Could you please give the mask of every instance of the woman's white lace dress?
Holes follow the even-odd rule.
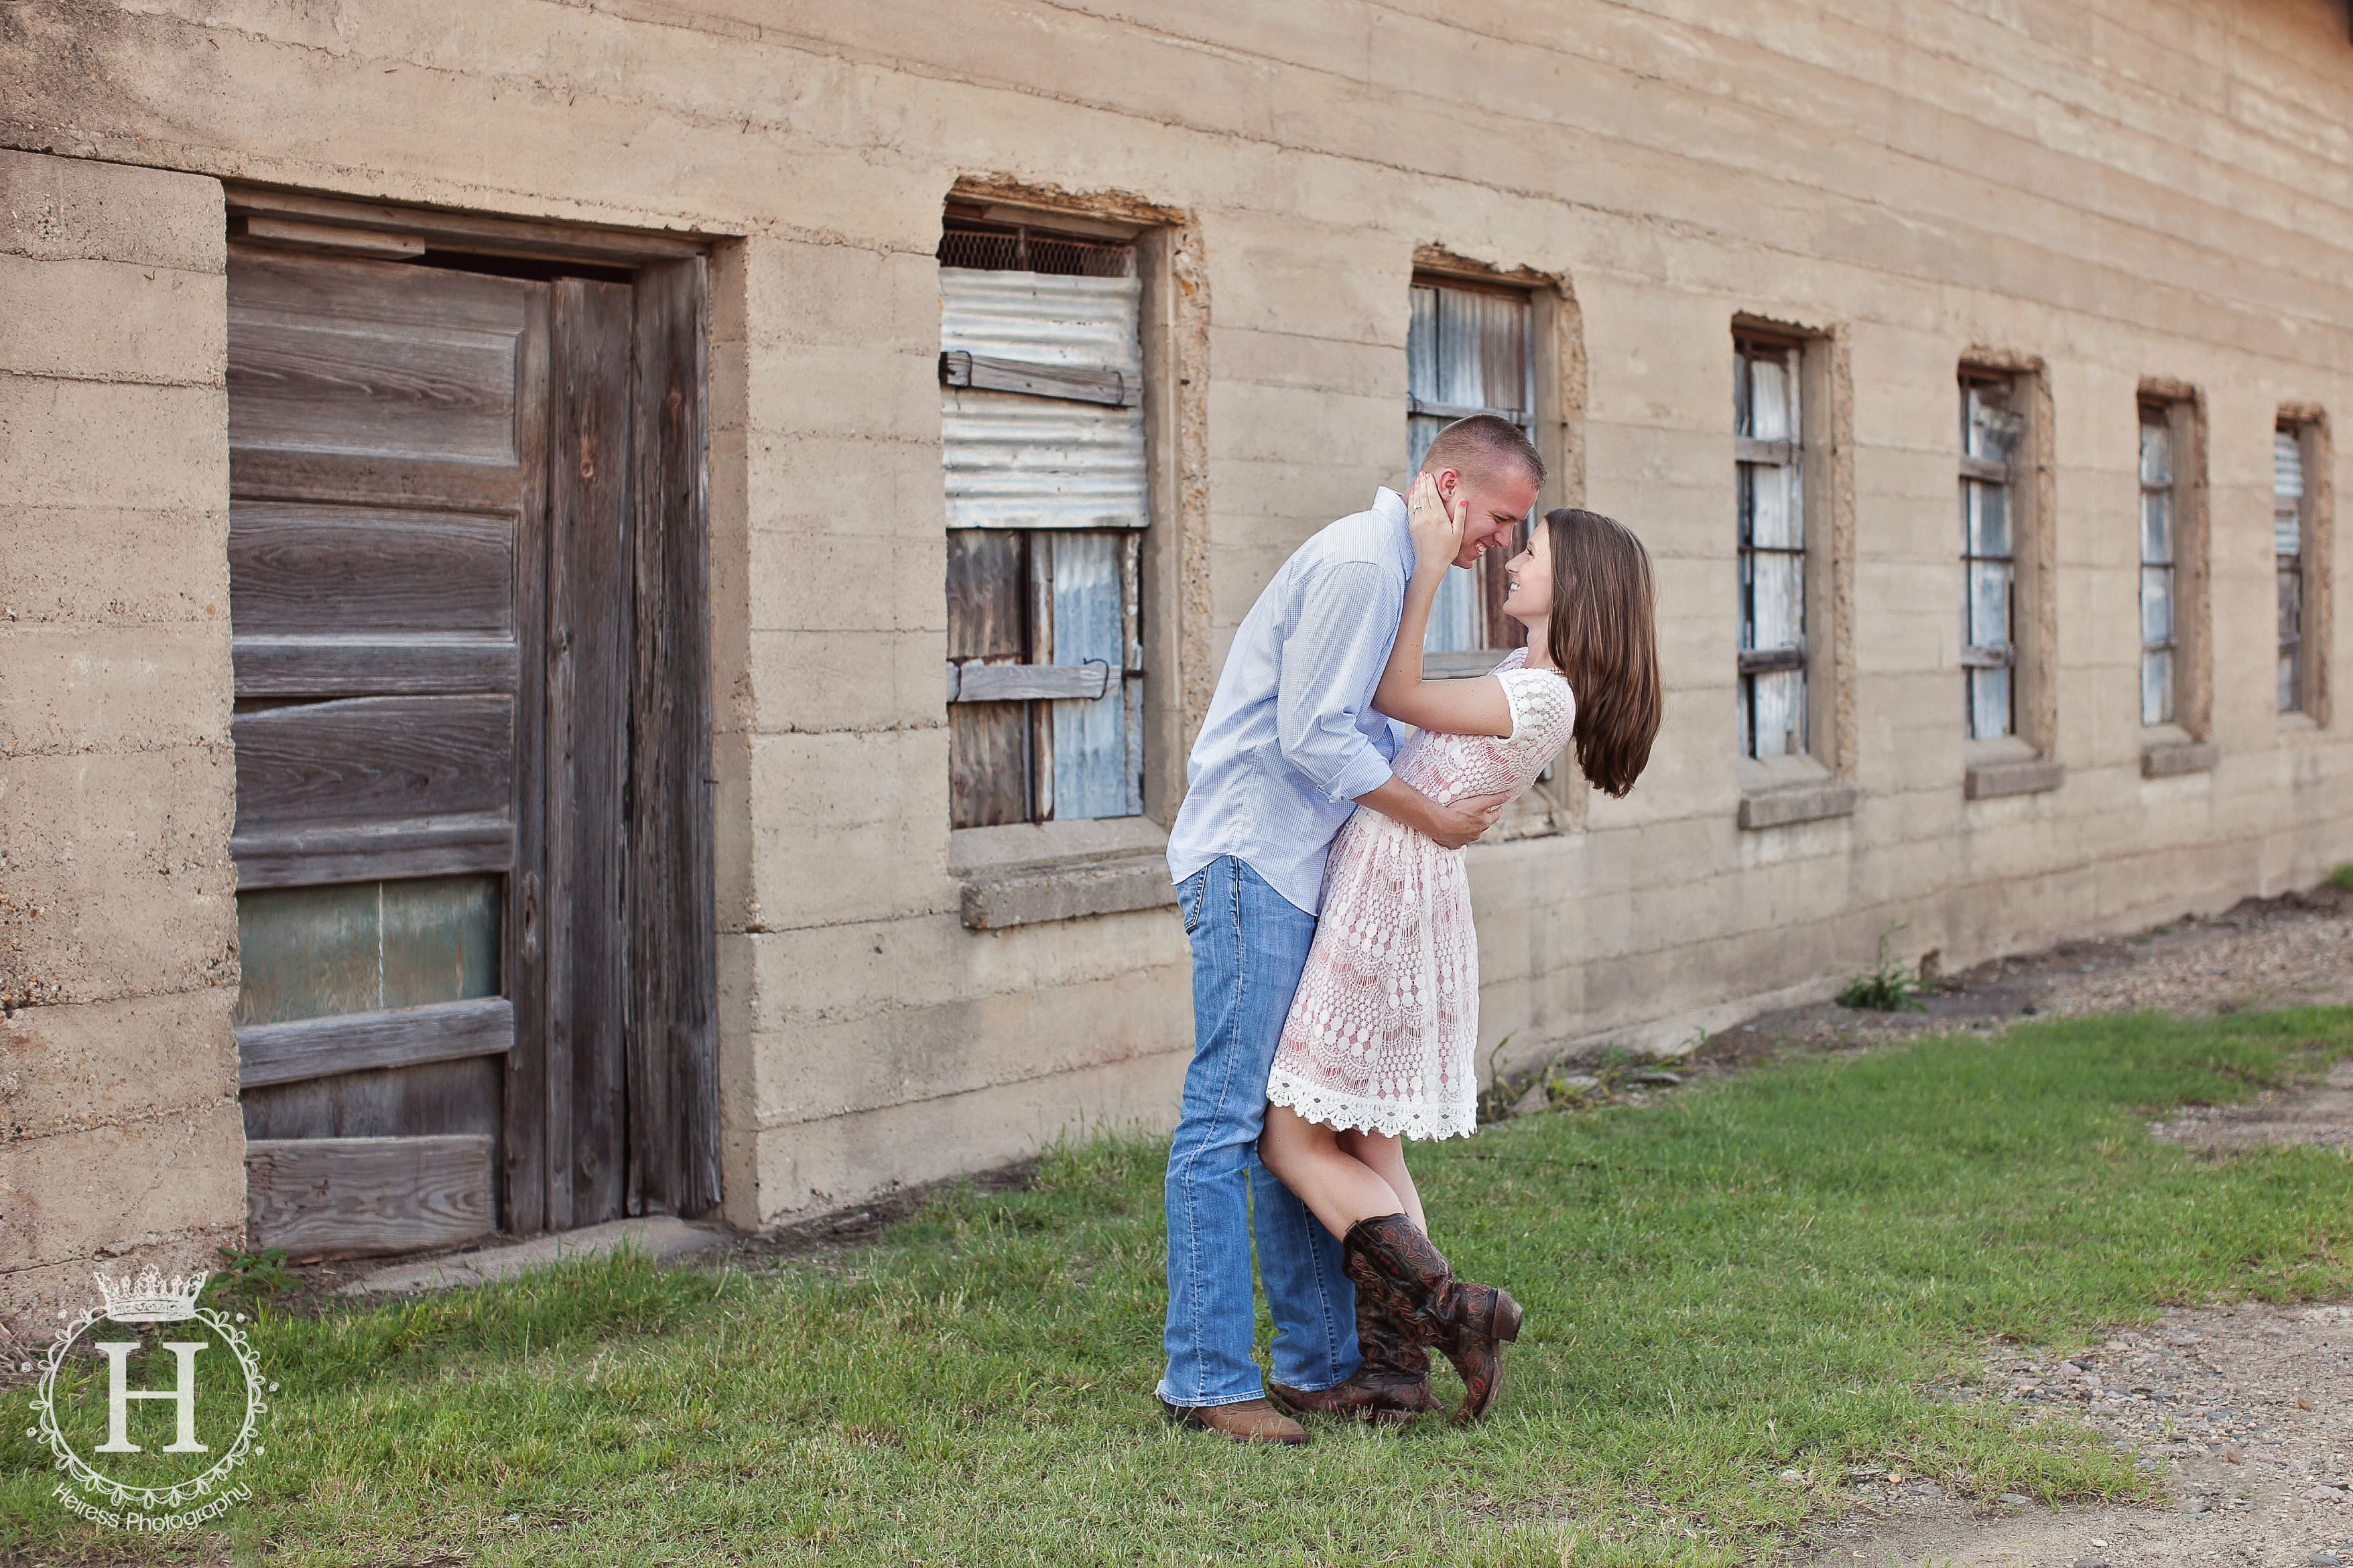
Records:
[[[1469,1133],[1475,1128],[1478,964],[1464,856],[1370,809],[1358,808],[1337,834],[1327,863],[1320,922],[1274,1058],[1268,1099],[1317,1123],[1425,1140]],[[1575,700],[1565,679],[1552,669],[1525,669],[1523,648],[1497,667],[1514,723],[1508,739],[1418,731],[1394,760],[1396,776],[1440,803],[1528,787],[1570,739]]]

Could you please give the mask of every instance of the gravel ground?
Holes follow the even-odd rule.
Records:
[[[1858,1506],[1811,1542],[1810,1564],[2000,1565],[2003,1568],[2176,1568],[2210,1564],[2353,1568],[2353,1307],[2244,1307],[2169,1311],[2155,1330],[2122,1331],[2072,1360],[2032,1352],[1989,1363],[1984,1382],[1958,1396],[2004,1401],[2024,1419],[2080,1418],[2162,1469],[2165,1498],[2154,1505],[2052,1510],[2014,1494],[1991,1504],[1953,1498],[1934,1483],[1871,1469],[1846,1477]],[[2063,944],[2050,952],[1995,963],[1939,982],[1924,1014],[1863,1016],[1833,1006],[1788,1010],[1727,1033],[1706,1056],[1861,1044],[1958,1027],[1996,1029],[2019,1017],[2149,1008],[2186,1014],[2353,1001],[2353,898],[2325,887],[2118,940]],[[2251,1105],[2196,1110],[2150,1128],[2154,1136],[2214,1147],[2289,1141],[2353,1150],[2353,1063],[2339,1063],[2326,1082],[2264,1096]]]
[[[1953,975],[1937,974],[1934,952],[1920,961],[1931,982],[1918,998],[1924,1010],[1892,1014],[1860,1011],[1825,1003],[1764,1015],[1715,1037],[1702,1058],[1736,1058],[1777,1048],[1863,1045],[1964,1028],[1993,1030],[2023,1017],[2154,1009],[2186,1015],[2353,1002],[2353,895],[2326,886],[2267,900],[2247,900],[2218,917],[2189,917],[2133,936],[2064,942],[2042,952],[1991,962]]]
[[[1892,1482],[1884,1471],[1856,1472],[1849,1478],[1858,1506],[1816,1542],[1811,1564],[2000,1565],[2004,1568],[2163,1568],[2248,1563],[2353,1567],[2353,1309],[2249,1307],[2170,1311],[2155,1330],[2117,1333],[2096,1349],[2065,1360],[2032,1352],[1990,1363],[1983,1384],[1962,1394],[2011,1403],[2023,1419],[2079,1417],[2163,1467],[2168,1498],[2157,1505],[2050,1510],[2012,1494],[1989,1506],[1953,1499],[1932,1482]]]

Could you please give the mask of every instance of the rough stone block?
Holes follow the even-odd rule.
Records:
[[[20,1008],[0,1019],[0,1117],[10,1139],[37,1138],[98,1125],[141,1121],[234,1100],[237,1090],[237,1058],[230,1023],[235,988],[224,985],[189,993],[70,1005]]]
[[[226,265],[226,228],[221,185],[209,176],[15,151],[0,151],[0,252],[44,260],[93,259],[164,267],[201,273],[220,273]]]
[[[226,372],[226,288],[221,275],[89,260],[37,260],[0,254],[0,365],[14,374],[89,381],[222,386]]]
[[[241,1231],[245,1203],[242,1114],[232,1101],[218,1101],[180,1113],[0,1143],[0,1278],[14,1279],[19,1271],[46,1265],[108,1259],[128,1250],[206,1236],[230,1236]]]
[[[84,623],[227,620],[229,613],[226,509],[198,511],[16,506],[0,502],[0,621]],[[16,628],[0,626],[0,636],[12,635]]]
[[[223,389],[197,386],[115,384],[0,376],[0,473],[7,476],[11,501],[27,506],[143,509],[198,514],[217,511],[226,500],[228,484],[226,394]]]

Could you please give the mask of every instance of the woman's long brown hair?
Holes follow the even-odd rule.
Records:
[[[1573,740],[1578,764],[1588,780],[1613,797],[1625,796],[1644,769],[1662,717],[1662,699],[1655,627],[1653,576],[1647,551],[1632,531],[1609,516],[1566,507],[1547,513],[1553,590],[1548,637],[1551,658],[1568,681],[1576,700]]]

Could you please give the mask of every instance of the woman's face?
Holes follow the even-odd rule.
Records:
[[[1527,546],[1507,562],[1504,567],[1508,588],[1503,608],[1504,613],[1525,626],[1547,621],[1552,607],[1553,591],[1548,525],[1539,521],[1532,530]]]

